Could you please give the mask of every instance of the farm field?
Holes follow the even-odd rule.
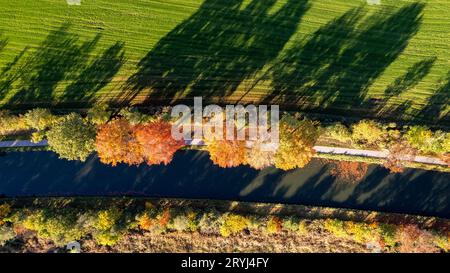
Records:
[[[222,103],[276,103],[287,109],[311,111],[349,116],[390,118],[449,126],[450,122],[449,112],[450,64],[450,1],[441,0],[415,1],[381,0],[382,5],[367,5],[365,0],[203,0],[82,0],[81,6],[68,6],[65,0],[30,0],[12,1],[0,0],[0,103],[3,108],[28,108],[37,106],[86,107],[98,101],[108,101],[119,105],[169,103],[186,100],[191,101],[193,96],[202,96],[206,100]]]

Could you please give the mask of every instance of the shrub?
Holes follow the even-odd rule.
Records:
[[[1,110],[0,113],[0,135],[5,135],[9,134],[14,133],[21,130],[27,130],[31,128],[27,125],[27,124],[23,116],[16,115],[12,115],[9,111],[5,110]]]
[[[378,228],[377,230],[382,241],[384,245],[390,248],[392,248],[396,247],[397,243],[397,227],[394,225],[390,224],[386,224],[380,223],[382,224],[378,224]]]
[[[34,108],[36,109],[29,110],[24,116],[25,121],[28,126],[34,129],[39,130],[44,130],[51,126],[52,124],[56,122],[58,118],[51,113],[50,110],[46,109],[38,108]]]
[[[97,104],[88,111],[87,116],[88,120],[92,123],[98,125],[102,125],[106,123],[110,120],[112,112],[108,110],[108,105],[104,104]]]
[[[345,222],[337,219],[326,219],[324,222],[324,228],[328,231],[333,234],[337,237],[344,238],[348,238],[348,235],[345,228]]]
[[[397,235],[397,239],[400,244],[398,248],[400,252],[409,253],[423,253],[436,252],[438,251],[437,246],[434,245],[433,241],[433,237],[431,233],[427,231],[421,229],[415,225],[405,225],[398,229]]]
[[[274,216],[270,216],[272,217],[269,217],[266,227],[266,231],[270,234],[282,232],[281,231],[283,227],[283,223],[282,220],[278,217]]]
[[[295,216],[293,216],[283,219],[283,221],[282,225],[285,230],[291,231],[295,232],[299,230],[299,226],[300,220],[299,218]]]
[[[326,136],[338,141],[342,142],[346,142],[351,141],[352,135],[349,129],[344,125],[343,124],[338,122],[325,128],[325,134]]]
[[[160,215],[157,216],[159,226],[163,229],[166,228],[171,218],[171,212],[170,208],[165,208]]]
[[[119,220],[122,215],[121,211],[115,208],[99,211],[97,215],[98,219],[94,226],[95,228],[99,230],[106,231],[110,230],[117,225]]]
[[[446,236],[442,234],[435,233],[434,236],[434,244],[444,251],[446,252],[450,252],[450,233]]]
[[[232,214],[225,214],[224,217],[222,224],[220,228],[220,234],[225,237],[241,232],[248,227],[249,223],[249,219],[244,216],[240,215]]]
[[[180,214],[173,218],[171,225],[171,228],[178,231],[184,231],[188,230],[188,219],[185,214]]]
[[[361,243],[374,242],[378,241],[378,239],[376,231],[376,226],[372,226],[365,223],[351,222],[346,222],[345,227],[347,235],[348,234],[352,236],[354,240]]]
[[[46,136],[46,132],[44,131],[35,131],[37,132],[33,132],[31,136],[31,142],[36,143],[38,143],[44,140]]]
[[[5,218],[10,214],[11,210],[11,208],[9,204],[4,204],[0,205],[0,225],[3,225],[5,222]]]
[[[137,108],[133,107],[126,107],[122,109],[121,109],[119,113],[119,115],[123,117],[128,120],[130,124],[135,125],[148,122],[153,121],[153,117],[140,113]]]
[[[220,229],[221,223],[221,213],[214,209],[211,209],[204,213],[203,214],[200,219],[198,223],[198,226],[200,230],[204,233],[213,233]]]
[[[411,146],[425,153],[443,154],[450,151],[450,133],[440,131],[432,132],[428,127],[424,126],[410,126],[407,131],[405,135],[406,139]]]
[[[150,217],[147,213],[145,213],[139,217],[138,218],[138,224],[139,228],[144,230],[151,231],[155,224],[155,221],[152,219]]]
[[[29,230],[36,231],[39,237],[46,239],[52,240],[55,244],[60,245],[66,244],[71,241],[78,240],[83,236],[85,231],[75,225],[76,221],[76,215],[72,213],[64,213],[64,214],[49,210],[38,210],[40,211],[35,211],[28,215],[23,222],[23,226]]]
[[[2,246],[8,241],[16,237],[16,235],[12,227],[3,225],[1,226],[0,227],[0,246]]]
[[[351,137],[354,142],[359,145],[374,145],[378,143],[383,137],[385,132],[379,124],[371,120],[362,120],[352,126],[352,135]]]
[[[114,245],[120,240],[121,236],[121,235],[115,232],[106,231],[102,231],[97,233],[94,235],[94,238],[99,245],[108,246],[112,246]]]

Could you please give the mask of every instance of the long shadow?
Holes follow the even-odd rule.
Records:
[[[2,33],[0,33],[0,52],[5,48],[8,43],[8,39],[3,37]]]
[[[428,121],[431,123],[443,125],[450,126],[450,112],[449,108],[450,102],[450,71],[446,78],[439,88],[438,88],[428,100],[427,104],[416,114],[417,118]]]
[[[23,107],[41,105],[49,106],[66,102],[74,102],[84,105],[92,99],[95,93],[108,84],[120,68],[124,60],[123,42],[118,42],[107,49],[99,55],[93,53],[101,37],[100,32],[89,40],[82,41],[79,35],[71,32],[69,23],[63,23],[60,27],[50,32],[43,42],[34,48],[30,46],[26,48],[1,70],[0,75],[1,99],[14,91],[14,95],[9,98],[7,107],[19,106]]]
[[[78,77],[78,79],[68,86],[65,91],[63,100],[66,102],[70,102],[83,101],[90,102],[96,93],[109,83],[122,66],[125,60],[124,55],[124,43],[118,42],[105,50],[103,54],[93,61],[89,66],[84,69]]]
[[[346,113],[359,109],[367,110],[364,101],[368,88],[401,53],[420,27],[424,3],[413,3],[398,9],[394,13],[384,10],[363,20],[364,10],[360,9],[351,10],[318,30],[306,43],[300,43],[289,50],[279,64],[275,65],[273,69],[273,82],[274,90],[266,100],[287,104],[297,104],[315,102],[316,106],[320,105],[320,110],[331,109],[335,112],[345,110]]]
[[[64,23],[58,29],[51,31],[47,37],[31,55],[27,57],[23,66],[23,71],[20,78],[20,89],[9,102],[14,103],[27,103],[47,101],[48,102],[54,100],[54,92],[56,87],[59,82],[68,78],[69,73],[76,71],[82,66],[88,55],[94,48],[100,37],[99,35],[89,41],[80,44],[78,35],[73,34],[69,32],[69,23]]]
[[[290,0],[274,13],[269,14],[277,0],[254,0],[243,8],[243,0],[206,0],[201,6],[196,13],[179,25],[162,39],[158,43],[139,63],[137,72],[128,80],[128,85],[131,90],[124,101],[129,101],[146,89],[153,90],[147,99],[152,100],[174,101],[182,92],[185,97],[201,95],[206,99],[210,97],[219,97],[232,93],[245,79],[250,77],[265,65],[276,57],[290,38],[295,32],[300,19],[309,7],[307,0]]]
[[[411,107],[413,101],[407,100],[403,100],[402,104],[395,104],[397,105],[386,107],[387,103],[390,99],[398,96],[407,91],[415,86],[426,76],[427,76],[436,60],[436,56],[432,58],[428,58],[418,62],[409,67],[405,74],[395,79],[395,81],[386,88],[384,98],[378,102],[376,106],[373,107],[375,113],[382,116],[388,116],[386,115],[397,116],[405,116],[405,112]],[[412,115],[408,118],[413,121],[416,118]]]
[[[418,62],[411,66],[403,76],[399,77],[390,85],[389,85],[385,91],[385,95],[388,97],[398,96],[400,94],[416,85],[428,74],[436,59],[436,57],[432,57],[434,58],[429,58]]]

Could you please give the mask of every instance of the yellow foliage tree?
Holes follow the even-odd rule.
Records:
[[[297,168],[301,168],[308,164],[315,154],[313,147],[319,135],[318,124],[315,122],[305,119],[302,120],[286,114],[280,122],[280,144],[275,156],[275,167],[284,170],[289,170]]]
[[[248,149],[247,148],[246,160],[247,164],[248,164],[253,168],[259,170],[274,165],[274,161],[275,151],[263,149],[264,142],[258,140],[254,142],[252,146]]]

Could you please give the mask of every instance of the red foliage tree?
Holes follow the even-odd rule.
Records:
[[[142,147],[142,151],[146,162],[150,165],[155,164],[167,164],[171,162],[176,151],[183,147],[185,144],[183,140],[177,140],[173,139],[171,135],[171,131],[172,125],[168,122],[160,120],[144,125],[140,125],[135,128],[135,132],[136,138],[138,142]]]

